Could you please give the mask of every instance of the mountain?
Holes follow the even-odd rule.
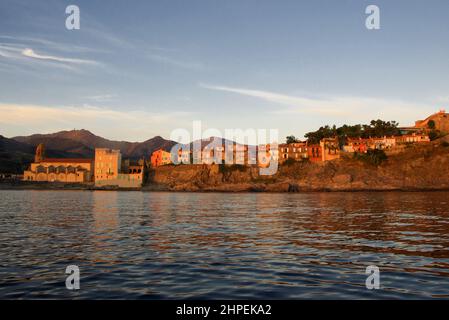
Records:
[[[0,173],[18,173],[23,170],[26,165],[32,161],[33,157],[34,148],[28,144],[19,142],[12,139],[9,139],[0,135]]]
[[[93,149],[90,148],[81,143],[67,139],[55,137],[50,138],[45,135],[33,135],[29,140],[28,137],[21,137],[17,140],[0,135],[0,173],[22,173],[34,159],[35,150],[37,145],[42,142],[42,143],[46,144],[46,156],[52,158],[72,158],[93,156]]]
[[[152,152],[160,148],[168,150],[176,143],[172,141],[166,140],[159,136],[147,140],[143,142],[133,142],[109,140],[102,137],[98,136],[87,130],[83,129],[79,130],[63,131],[50,134],[36,134],[28,136],[20,136],[12,138],[16,141],[36,147],[39,143],[44,143],[47,149],[69,153],[76,154],[80,157],[93,157],[95,148],[107,148],[120,150],[123,158],[128,158],[135,159],[144,158],[148,159]]]

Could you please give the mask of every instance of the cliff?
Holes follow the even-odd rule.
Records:
[[[378,166],[356,159],[351,154],[345,155],[340,159],[323,163],[298,162],[293,164],[280,166],[277,174],[270,176],[260,176],[257,167],[207,165],[182,165],[176,166],[170,165],[157,168],[151,171],[148,184],[142,189],[147,190],[194,191],[226,191],[231,192],[254,191],[279,192],[320,191],[419,190],[449,190],[449,148],[445,142],[442,146],[438,143],[425,146],[411,146],[401,153],[389,155],[388,159]]]

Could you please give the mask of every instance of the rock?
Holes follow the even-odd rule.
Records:
[[[289,184],[288,188],[288,192],[299,192],[300,190],[299,185],[294,183],[290,183],[292,184]]]
[[[335,184],[340,185],[345,185],[351,183],[353,180],[351,175],[349,174],[341,174],[334,176],[332,180]]]

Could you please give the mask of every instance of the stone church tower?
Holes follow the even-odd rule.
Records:
[[[37,146],[35,156],[35,163],[38,163],[44,160],[45,156],[45,148],[43,143],[42,143]]]

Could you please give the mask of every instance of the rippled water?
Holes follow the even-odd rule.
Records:
[[[339,298],[449,298],[449,192],[415,193],[327,193],[285,194],[161,193],[98,191],[0,191],[0,298],[188,298],[205,299],[252,298],[256,299]],[[81,269],[81,290],[71,292],[65,288],[65,267],[74,264]],[[377,265],[381,272],[379,290],[367,290],[365,286],[365,268],[369,265]]]

